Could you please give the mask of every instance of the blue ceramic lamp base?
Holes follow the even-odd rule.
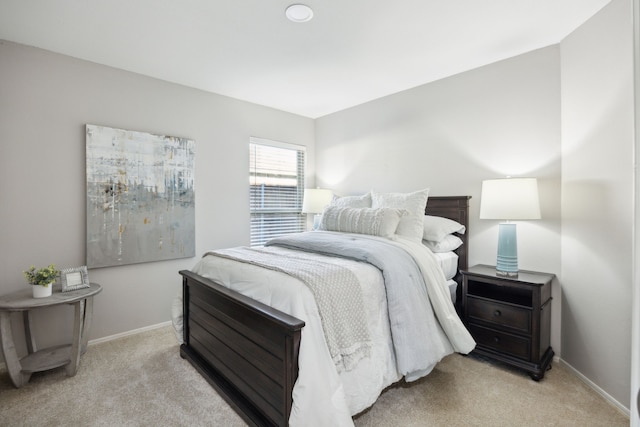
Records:
[[[496,274],[501,276],[512,277],[518,277],[517,242],[516,223],[500,223],[499,227],[498,248],[497,253]]]
[[[322,214],[315,214],[313,218],[313,226],[312,230],[315,231],[319,230],[321,222],[322,216]]]

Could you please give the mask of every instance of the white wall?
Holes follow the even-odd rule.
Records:
[[[559,275],[553,286],[552,347],[585,380],[624,409],[630,407],[630,357],[632,276],[633,174],[633,98],[631,1],[616,0],[557,46],[550,47],[432,83],[318,119],[316,125],[317,169],[318,183],[344,194],[362,193],[370,189],[408,191],[430,186],[433,195],[472,194],[470,263],[495,263],[496,223],[478,220],[480,182],[484,179],[508,175],[539,177],[543,220],[519,224],[519,248],[520,268],[551,272]]]
[[[498,228],[498,221],[478,220],[481,181],[506,175],[539,177],[542,217],[540,221],[523,222],[518,225],[520,268],[555,273],[560,272],[560,126],[559,47],[553,46],[503,61],[348,109],[316,120],[317,182],[343,195],[361,193],[373,188],[379,191],[409,191],[430,187],[432,195],[471,195],[470,228],[470,264],[483,263],[495,265]],[[552,310],[552,348],[560,354],[560,285],[554,280]]]
[[[561,280],[563,284],[562,325],[562,357],[566,362],[625,407],[629,408],[631,336],[633,197],[633,150],[634,130],[632,28],[631,1],[615,0],[561,42],[562,132],[562,258]]]
[[[256,105],[25,46],[0,41],[0,221],[0,250],[0,294],[27,287],[21,272],[31,264],[44,265],[54,262],[58,267],[79,266],[85,264],[85,144],[84,127],[85,123],[192,138],[196,141],[196,258],[89,270],[90,280],[100,283],[105,290],[95,298],[92,340],[170,320],[170,304],[182,284],[177,270],[191,267],[205,250],[249,243],[248,146],[249,136],[255,136],[308,146],[308,174],[313,175],[314,153],[314,120]],[[71,310],[67,307],[36,312],[36,337],[42,346],[64,340],[69,331]]]
[[[633,277],[632,328],[631,373],[631,382],[630,395],[631,403],[630,410],[631,426],[640,427],[640,215],[640,175],[637,170],[637,166],[640,162],[640,0],[633,0],[634,38],[634,84],[635,106],[634,110],[635,134],[635,154],[634,158],[636,170],[635,169],[634,209],[633,218],[634,216]]]

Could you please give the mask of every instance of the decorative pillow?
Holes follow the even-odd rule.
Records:
[[[324,209],[319,229],[323,230],[363,234],[378,236],[393,239],[400,220],[404,212],[398,209],[384,208],[379,209],[367,208],[353,208],[334,206],[330,205]]]
[[[464,226],[457,222],[447,218],[442,217],[425,215],[423,221],[424,230],[423,233],[423,240],[438,242],[442,241],[447,235],[455,233],[464,234],[466,230]]]
[[[423,240],[422,243],[429,248],[432,252],[436,253],[440,253],[454,251],[463,244],[463,240],[453,234],[449,234],[442,240],[438,242],[426,240]]]
[[[365,194],[360,196],[344,196],[342,197],[334,195],[332,200],[331,205],[342,207],[359,208],[371,208],[372,206],[371,193],[369,192]]]
[[[428,197],[429,189],[422,190],[410,193],[378,193],[371,190],[372,202],[372,208],[394,208],[408,211],[408,214],[402,217],[396,231],[396,235],[401,235],[414,241],[419,242],[423,239],[423,218]]]

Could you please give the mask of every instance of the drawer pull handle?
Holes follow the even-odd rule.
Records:
[[[500,317],[501,315],[501,311],[499,310],[495,310],[494,315],[496,317]]]

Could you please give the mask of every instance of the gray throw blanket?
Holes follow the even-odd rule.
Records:
[[[352,271],[345,267],[324,261],[320,256],[298,251],[295,255],[288,252],[286,257],[273,248],[259,248],[238,247],[208,252],[204,255],[213,255],[251,264],[285,273],[300,280],[307,285],[314,296],[321,319],[327,345],[334,363],[340,372],[344,370],[348,371],[354,368],[359,360],[369,356],[371,347],[370,333],[366,320],[362,293],[358,279]]]

